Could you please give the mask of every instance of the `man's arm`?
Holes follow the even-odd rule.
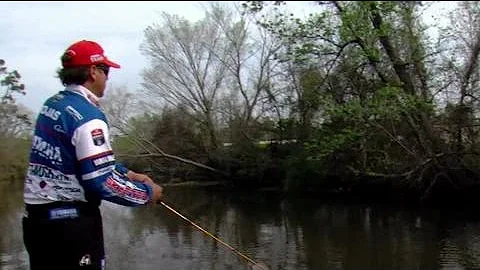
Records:
[[[109,133],[107,124],[103,121],[98,119],[94,119],[82,125],[76,129],[72,137],[72,143],[75,147],[76,151],[76,157],[80,166],[81,184],[88,193],[93,193],[96,197],[119,204],[129,206],[143,205],[150,201],[154,202],[158,201],[161,195],[162,189],[149,178],[146,181],[145,178],[138,179],[133,180],[129,178],[139,175],[127,169],[116,162],[109,140]]]
[[[134,172],[134,171],[127,169],[126,168],[127,172],[126,176],[132,181],[136,181],[144,183],[148,185],[152,188],[153,195],[151,200],[150,202],[154,204],[159,202],[161,198],[163,195],[163,187],[155,183],[154,182],[148,175]]]

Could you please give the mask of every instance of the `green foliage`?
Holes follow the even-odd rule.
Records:
[[[319,90],[322,85],[322,80],[324,79],[325,75],[321,73],[318,69],[313,68],[309,68],[301,71],[299,77],[300,90],[300,95],[298,99],[298,109],[300,114],[304,117],[308,114],[317,110],[320,104],[320,95]]]
[[[288,165],[288,160],[292,154],[302,147],[294,143],[284,144],[274,142],[262,144],[254,143],[245,140],[236,143],[224,148],[219,155],[218,165],[225,171],[229,172],[231,176],[229,179],[235,187],[240,188],[254,189],[258,187],[283,187],[285,176],[287,171],[291,169]]]
[[[17,70],[9,71],[7,68],[4,60],[0,59],[0,90],[2,91],[1,95],[0,110],[0,136],[7,137],[14,137],[23,136],[27,133],[31,126],[30,116],[31,112],[22,106],[15,103],[14,95],[19,94],[26,95],[25,85],[20,82],[21,76]]]
[[[25,95],[26,93],[25,89],[25,85],[20,82],[21,75],[17,70],[9,71],[5,65],[5,61],[0,58],[0,85],[4,87],[1,96],[2,103],[15,103],[14,94],[21,94]]]
[[[335,153],[341,150],[346,150],[348,146],[358,141],[362,137],[362,133],[357,130],[353,128],[348,127],[338,130],[328,130],[317,132],[317,137],[304,144],[306,151],[311,154],[306,160],[313,160],[322,161],[326,158]]]
[[[305,155],[306,152],[297,152],[296,154],[289,157],[286,162],[286,173],[284,183],[284,189],[290,192],[295,192],[314,191],[326,188],[325,186],[327,181],[326,172],[325,166],[322,166],[322,163],[316,160],[310,158]]]
[[[301,19],[282,9],[285,1],[247,1],[243,6],[246,11],[259,15],[258,21],[273,37],[272,41],[278,41],[281,49],[277,51],[275,60],[268,64],[274,67],[278,59],[281,63],[277,67],[281,77],[273,77],[269,84],[265,107],[282,107],[268,125],[260,117],[257,122],[247,124],[228,110],[222,117],[221,135],[208,143],[205,126],[189,119],[200,115],[182,115],[178,110],[149,123],[155,126],[152,136],[157,144],[176,154],[215,164],[233,172],[246,183],[261,183],[271,172],[271,168],[283,168],[281,175],[286,177],[285,188],[303,190],[326,185],[325,179],[326,175],[346,176],[349,170],[373,175],[398,174],[419,167],[446,148],[443,144],[455,136],[462,142],[462,136],[468,133],[474,146],[478,132],[473,126],[477,107],[467,104],[472,111],[464,112],[453,103],[456,113],[447,112],[444,118],[434,117],[435,105],[430,100],[439,88],[433,88],[431,81],[449,79],[449,75],[438,79],[429,69],[433,63],[426,59],[435,55],[428,47],[419,13],[420,2],[394,1],[341,1],[317,2],[318,8],[305,18]],[[271,144],[255,145],[256,140],[293,139],[301,143],[292,147],[297,151],[286,151],[279,154]],[[456,126],[446,139],[445,133],[438,132],[434,119],[440,119],[444,125],[456,115],[456,122],[470,125]],[[230,142],[229,147],[208,151],[206,144],[215,144],[215,139],[219,142]],[[471,100],[478,100],[477,90],[468,89],[465,96]],[[449,90],[455,90],[460,80],[450,82]],[[219,108],[213,100],[206,108]],[[218,123],[210,121],[208,127],[217,127]],[[464,133],[454,132],[461,128],[466,129]],[[460,65],[454,71],[462,74]],[[462,122],[467,113],[471,118]],[[184,31],[187,36],[196,31]],[[233,31],[233,36],[245,34]],[[452,70],[450,66],[444,66],[445,70]],[[158,53],[163,51],[152,47]],[[230,99],[226,104],[233,104]]]
[[[379,131],[377,127],[386,123],[400,123],[405,119],[405,115],[413,113],[416,111],[433,112],[433,105],[413,95],[407,94],[399,88],[393,87],[384,87],[375,92],[366,100],[353,99],[341,105],[339,105],[327,100],[323,100],[323,104],[327,115],[327,120],[310,141],[305,143],[305,148],[310,154],[309,159],[321,161],[334,154],[340,152],[350,151],[355,144],[366,138],[374,138]]]
[[[115,138],[113,144],[120,161],[124,163],[129,167],[139,171],[143,171],[147,170],[154,174],[156,178],[160,178],[164,177],[167,181],[174,179],[193,180],[198,180],[206,170],[197,168],[191,165],[167,158],[158,156],[154,158],[145,156],[140,158],[137,156],[153,153],[161,156],[159,149],[164,153],[190,160],[203,164],[208,164],[210,160],[199,135],[199,128],[192,118],[181,106],[177,108],[165,108],[160,115],[150,114],[146,114],[131,118],[128,124],[131,129],[127,136],[120,136]],[[154,149],[146,140],[158,147]],[[140,145],[146,146],[145,150]]]
[[[285,118],[283,119],[279,119],[279,120],[276,124],[275,128],[276,132],[275,133],[280,135],[278,139],[289,139],[296,138],[296,136],[295,132],[297,124],[298,124],[296,120],[291,118]]]
[[[415,111],[423,111],[433,113],[433,104],[417,96],[406,93],[400,88],[396,87],[383,87],[374,92],[365,100],[354,99],[342,105],[340,105],[329,102],[324,103],[327,114],[330,115],[330,119],[345,119],[369,126],[369,123],[379,122],[386,119],[397,121],[401,120],[401,116],[406,113],[411,113]]]
[[[117,136],[113,139],[112,146],[116,153],[129,154],[133,154],[137,152],[137,147],[133,142],[133,141],[131,137],[127,135],[128,136]]]
[[[2,138],[0,141],[0,167],[2,174],[0,177],[0,181],[23,181],[26,172],[28,160],[28,156],[31,144],[30,138]]]
[[[135,135],[124,135],[122,136],[118,136],[114,138],[112,145],[113,150],[117,156],[117,160],[122,163],[130,169],[138,172],[142,172],[146,170],[150,169],[151,166],[148,159],[144,158],[138,158],[136,155],[140,154],[141,152],[137,145],[134,143]]]

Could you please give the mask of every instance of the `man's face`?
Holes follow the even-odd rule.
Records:
[[[93,81],[93,86],[95,94],[99,97],[103,97],[106,86],[106,81],[108,80],[109,68],[109,67],[105,65],[100,64],[98,65],[92,66],[91,74]]]

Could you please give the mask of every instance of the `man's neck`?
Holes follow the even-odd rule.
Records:
[[[87,81],[88,82],[85,82],[82,86],[87,89],[93,94],[94,94],[97,99],[100,97],[99,93],[97,93],[97,92],[94,88],[92,84]]]
[[[69,88],[75,92],[77,92],[83,96],[87,99],[93,104],[97,106],[99,106],[99,97],[95,94],[89,89],[84,85],[72,85],[66,87]]]

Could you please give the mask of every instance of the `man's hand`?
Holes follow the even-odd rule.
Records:
[[[127,174],[127,177],[132,181],[136,181],[141,182],[148,185],[152,188],[152,192],[153,192],[151,200],[150,199],[149,204],[154,204],[158,203],[163,195],[163,188],[159,185],[155,183],[154,182],[148,175],[134,172],[134,171],[129,170]]]
[[[163,195],[163,189],[161,186],[154,183],[154,184],[151,185],[153,193],[153,195],[151,199],[151,201],[149,201],[149,204],[156,204],[160,202]]]
[[[151,187],[154,183],[153,181],[148,175],[134,172],[134,171],[129,170],[127,174],[127,178],[128,176],[129,180],[136,181],[151,185]]]

